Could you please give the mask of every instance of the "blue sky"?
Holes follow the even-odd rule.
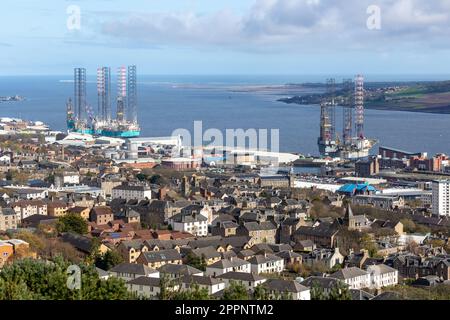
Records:
[[[43,74],[70,74],[73,67],[83,66],[93,71],[99,65],[118,66],[124,64],[137,64],[141,73],[150,74],[424,74],[450,74],[450,0],[444,0],[188,0],[1,0],[0,5],[2,16],[0,24],[0,75]],[[66,23],[69,16],[66,11],[71,4],[81,9],[81,30],[68,30]],[[381,30],[368,30],[366,23],[368,18],[367,7],[375,4],[380,8]]]

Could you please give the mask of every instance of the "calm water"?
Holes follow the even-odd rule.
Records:
[[[143,136],[161,136],[170,135],[176,128],[185,128],[192,130],[194,120],[203,120],[203,129],[212,128],[224,129],[275,128],[280,129],[280,149],[283,151],[318,154],[316,143],[319,130],[319,107],[313,106],[289,105],[275,101],[280,97],[293,95],[295,92],[274,93],[266,90],[248,91],[248,86],[278,85],[287,83],[314,82],[323,81],[327,76],[246,77],[242,76],[144,76],[139,78],[139,119]],[[384,145],[413,151],[442,152],[450,154],[450,115],[438,115],[419,113],[367,110],[366,115],[366,135],[377,139]],[[59,81],[70,79],[70,76],[49,77],[0,77],[0,96],[18,94],[26,97],[27,101],[10,103],[0,103],[0,116],[9,116],[32,120],[42,120],[57,130],[65,130],[65,103],[67,98],[73,94],[73,83]],[[95,108],[97,104],[94,79],[88,82],[88,101]],[[398,77],[394,80],[432,80],[435,78],[418,78]],[[367,79],[374,81],[395,79],[378,76]],[[341,126],[341,114],[339,109],[337,116],[338,131]]]

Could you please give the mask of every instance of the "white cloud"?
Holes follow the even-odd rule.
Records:
[[[176,45],[196,47],[209,46],[217,46],[240,50],[284,50],[288,48],[295,50],[312,51],[316,50],[371,49],[377,50],[412,46],[443,48],[450,48],[449,36],[450,32],[450,0],[444,0],[320,0],[257,0],[246,13],[238,13],[225,9],[209,14],[200,14],[190,11],[172,12],[168,13],[148,12],[130,14],[121,19],[108,18],[102,25],[102,33],[116,40],[155,46],[162,45]],[[371,31],[366,28],[367,7],[373,4],[381,7],[382,29],[378,31]]]

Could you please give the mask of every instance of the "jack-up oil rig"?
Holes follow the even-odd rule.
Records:
[[[336,90],[336,84],[335,79],[328,79],[326,85],[326,94],[321,104],[320,133],[318,140],[319,150],[322,156],[338,157],[344,159],[352,160],[367,157],[370,151],[377,141],[372,139],[367,139],[364,134],[364,79],[362,75],[356,75],[354,82],[350,79],[345,79],[342,84],[344,96],[342,100],[343,114],[343,131],[341,139],[336,132],[336,108],[338,105],[335,94]],[[355,136],[353,133],[353,125],[356,129]]]
[[[86,89],[86,69],[82,68],[74,68],[74,104],[70,98],[67,103],[67,126],[69,131],[88,134],[112,137],[123,138],[136,137],[140,135],[140,129],[137,119],[137,79],[136,66],[128,66],[128,68],[122,67],[118,68],[117,91],[117,102],[116,115],[115,120],[111,114],[111,71],[109,67],[102,67],[97,69],[97,88],[98,100],[97,113],[95,114],[91,107],[87,102]]]

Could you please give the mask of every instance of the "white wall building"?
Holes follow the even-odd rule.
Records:
[[[450,216],[450,180],[437,180],[432,182],[432,211],[433,215]]]
[[[191,215],[187,214],[179,213],[169,219],[169,223],[174,231],[187,232],[199,237],[208,236],[208,219],[204,215],[200,214],[195,214],[195,213]]]
[[[55,177],[55,186],[57,187],[61,187],[68,184],[71,185],[78,185],[80,182],[80,177],[78,173],[76,172],[63,172],[65,173],[56,174]]]
[[[333,273],[330,277],[336,278],[343,281],[348,285],[350,289],[357,289],[370,288],[371,281],[371,277],[370,273],[366,271],[356,267],[351,267],[349,268],[345,268]]]
[[[284,260],[277,256],[270,254],[266,254],[264,255],[258,255],[253,257],[248,260],[251,264],[251,272],[256,274],[267,273],[281,273],[284,269]]]
[[[209,276],[213,276],[215,277],[227,273],[231,272],[235,272],[250,273],[251,271],[251,265],[248,261],[235,257],[231,257],[228,259],[223,259],[216,262],[206,267],[205,274]]]
[[[367,267],[367,272],[369,272],[371,280],[370,284],[370,288],[377,289],[390,286],[394,286],[398,284],[398,270],[390,267],[384,264],[378,265],[371,265]]]
[[[150,187],[146,186],[119,185],[121,186],[117,186],[112,189],[112,198],[115,199],[126,199],[127,201],[132,200],[136,200],[140,201],[148,199],[150,200],[151,198],[151,191]]]

